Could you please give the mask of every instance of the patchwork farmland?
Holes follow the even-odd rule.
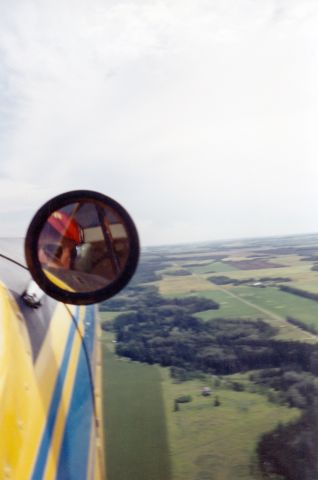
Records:
[[[301,459],[286,440],[284,453],[272,450],[276,438],[292,438],[296,443],[304,440],[295,425],[302,425],[311,418],[311,429],[307,434],[306,454],[310,460],[314,450],[314,439],[318,432],[315,421],[318,392],[318,303],[314,295],[318,293],[318,235],[263,239],[188,246],[147,248],[143,253],[137,275],[123,293],[100,306],[105,352],[104,373],[107,467],[109,479],[114,480],[146,478],[172,480],[217,480],[277,478],[277,464],[282,479],[297,479]],[[301,476],[304,480],[318,477],[314,466]],[[292,466],[290,471],[283,463],[284,455]],[[201,395],[204,387],[210,390],[209,396]],[[285,292],[281,286],[291,287]]]

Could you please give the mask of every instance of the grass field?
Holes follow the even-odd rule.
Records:
[[[104,335],[104,401],[106,417],[106,440],[108,480],[260,480],[255,451],[258,439],[262,433],[272,430],[279,422],[286,423],[296,418],[301,411],[269,402],[265,393],[248,380],[248,374],[238,374],[223,378],[217,387],[210,376],[206,383],[201,380],[193,380],[174,384],[167,369],[122,360],[114,355],[111,332]],[[312,263],[302,261],[298,254],[282,255],[265,255],[268,261],[282,266],[278,268],[257,268],[253,270],[241,270],[223,262],[206,260],[194,249],[192,254],[176,249],[173,260],[175,271],[183,267],[193,273],[189,276],[170,276],[163,274],[162,281],[152,283],[159,288],[160,294],[169,297],[181,297],[192,295],[207,297],[219,303],[220,309],[201,312],[195,315],[206,321],[218,318],[261,318],[278,328],[277,338],[317,343],[317,337],[287,322],[285,317],[290,316],[318,329],[318,302],[280,291],[277,287],[256,288],[251,286],[215,285],[206,279],[212,272],[236,279],[271,277],[287,277],[291,279],[287,285],[318,293],[318,273],[311,270]],[[268,248],[260,239],[260,244],[254,248],[252,244],[236,249],[224,250],[224,256],[234,261],[240,261],[258,256],[261,248]],[[174,400],[181,395],[192,395],[191,403],[180,404],[180,411],[174,411]],[[247,387],[241,392],[234,391],[228,386],[231,378],[244,383]],[[213,394],[210,398],[201,396],[201,388],[208,384],[212,389]],[[113,312],[100,312],[101,320],[111,320],[119,313]],[[221,402],[220,406],[213,406],[216,394]],[[188,267],[187,263],[198,263],[202,261],[202,265]],[[220,248],[209,253],[223,253]],[[283,242],[276,246],[285,246]]]
[[[251,278],[259,279],[263,277],[286,277],[291,280],[288,285],[314,292],[318,292],[318,273],[311,270],[311,263],[302,261],[297,254],[268,257],[269,262],[284,265],[279,268],[261,268],[253,270],[240,270],[221,262],[212,262],[208,265],[190,268],[194,275],[187,277],[174,277],[169,279],[165,277],[157,284],[162,295],[180,297],[191,294],[207,297],[212,299],[220,304],[220,308],[216,310],[210,310],[198,313],[198,317],[205,320],[221,317],[228,318],[262,318],[280,329],[275,338],[313,342],[317,340],[311,335],[289,324],[285,320],[287,316],[293,317],[309,325],[318,328],[318,303],[313,301],[283,292],[273,287],[267,287],[262,289],[246,286],[234,287],[230,284],[220,287],[207,280],[208,274],[206,270],[210,268],[215,270],[215,274],[223,274],[231,278],[241,280]],[[242,260],[244,251],[240,250],[236,255],[233,251],[228,258]],[[246,253],[251,254],[250,249]]]
[[[279,422],[284,423],[296,418],[299,414],[297,409],[292,409],[270,403],[264,395],[245,391],[241,392],[236,392],[222,386],[212,389],[213,395],[209,397],[203,397],[200,392],[205,383],[199,380],[184,382],[180,384],[172,383],[167,370],[162,369],[164,395],[169,436],[170,452],[172,462],[173,480],[257,480],[261,478],[258,471],[255,450],[256,443],[261,434],[274,428]],[[180,395],[191,395],[193,400],[189,403],[181,404],[178,412],[173,411],[174,399]],[[217,407],[213,406],[216,394],[221,404]],[[239,375],[235,375],[235,380],[239,379]]]
[[[265,289],[258,289],[251,287],[237,287],[230,289],[224,289],[224,291],[213,291],[201,292],[200,295],[217,301],[220,305],[219,310],[207,310],[194,315],[206,321],[212,320],[216,318],[248,318],[252,320],[263,319],[274,327],[279,329],[275,337],[278,340],[294,340],[312,343],[316,342],[317,338],[303,330],[285,321],[287,315],[293,316],[303,321],[309,325],[315,325],[317,321],[317,315],[315,315],[315,310],[318,306],[310,305],[313,311],[301,310],[305,313],[302,318],[296,316],[296,311],[293,307],[294,299],[288,305],[276,304],[269,292],[266,297],[265,290],[273,290],[281,294],[285,293],[269,287]],[[236,297],[230,296],[230,292],[235,292]],[[315,303],[316,302],[304,299],[307,302]],[[245,301],[251,302],[251,305],[243,302]],[[303,317],[309,318],[307,322]],[[285,314],[288,311],[293,313]],[[278,299],[282,302],[281,298]]]
[[[318,302],[300,297],[286,292],[281,291],[276,288],[268,287],[262,289],[250,287],[237,287],[233,290],[239,296],[251,301],[255,304],[277,313],[278,314],[285,317],[290,316],[294,317],[309,325],[313,325],[318,329]]]
[[[161,294],[168,296],[183,296],[190,293],[200,292],[206,290],[213,290],[212,284],[203,277],[196,275],[192,275],[190,276],[167,276],[162,280],[155,283],[158,287]]]
[[[307,290],[314,293],[318,293],[318,277],[317,272],[315,272],[317,276],[311,276],[311,278],[307,278],[301,279],[296,277],[294,281],[288,284],[289,286],[305,290]]]
[[[244,317],[255,318],[260,318],[262,315],[256,309],[251,306],[247,305],[243,303],[238,299],[233,298],[228,295],[226,291],[216,290],[211,291],[206,291],[200,292],[200,295],[213,300],[220,304],[220,308],[216,310],[209,310],[202,312],[197,313],[196,316],[204,320],[223,317],[226,318],[240,318]]]
[[[201,274],[205,273],[209,273],[216,272],[214,273],[230,272],[238,270],[235,267],[222,262],[212,262],[208,265],[200,266],[187,268],[194,273],[199,273]]]
[[[220,385],[216,387],[212,380],[196,380],[174,384],[169,375],[168,369],[132,362],[118,358],[113,352],[112,337],[108,332],[103,338],[104,372],[104,406],[106,441],[106,460],[108,480],[230,480],[234,479],[249,480],[261,480],[258,470],[255,452],[256,443],[261,434],[274,428],[279,422],[284,423],[296,418],[299,414],[298,410],[269,403],[265,395],[248,391],[238,392],[229,389],[228,384],[231,379],[247,384],[246,376],[237,374],[222,380]],[[174,399],[181,395],[192,395],[192,403],[181,404],[178,412],[174,412]],[[207,385],[212,386],[212,397],[202,397],[201,388]],[[215,407],[214,402],[216,394],[221,402],[220,406]]]
[[[104,377],[103,390],[105,425],[107,480],[170,480],[171,474],[164,406],[163,402],[159,367],[146,365],[117,358],[112,351],[111,335],[108,333],[103,335],[103,359]]]

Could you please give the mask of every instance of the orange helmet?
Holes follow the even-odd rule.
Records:
[[[73,218],[61,211],[54,211],[48,219],[48,223],[59,233],[64,237],[69,239],[73,241],[79,246],[83,241],[83,232],[77,221]]]

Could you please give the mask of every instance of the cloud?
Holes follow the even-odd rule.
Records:
[[[27,227],[36,211],[48,198],[53,196],[53,191],[51,191],[44,186],[38,186],[26,182],[8,179],[9,178],[0,178],[0,212],[1,234],[2,237],[24,236],[26,232]]]
[[[36,209],[41,199],[76,187],[100,190],[122,202],[137,220],[144,243],[177,242],[186,237],[189,241],[260,233],[259,218],[262,211],[262,235],[317,230],[318,221],[306,212],[317,206],[316,184],[318,143],[316,139],[318,66],[316,51],[318,6],[311,0],[253,2],[246,0],[177,0],[95,1],[25,2],[18,1],[6,3],[0,21],[0,40],[1,158],[0,173],[4,181],[3,195],[10,197],[9,208],[20,204],[20,192],[27,194],[29,209]]]

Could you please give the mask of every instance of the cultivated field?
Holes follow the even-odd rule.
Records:
[[[201,480],[222,480],[226,479],[257,480],[261,478],[255,455],[255,445],[259,435],[265,431],[270,431],[280,422],[287,422],[299,416],[298,409],[291,409],[268,402],[266,396],[248,391],[235,392],[230,387],[230,380],[241,380],[239,375],[231,376],[221,382],[220,386],[215,386],[213,380],[209,379],[184,382],[180,384],[172,383],[167,370],[162,370],[167,422],[169,433],[170,449],[173,471],[173,479],[178,480],[190,479]],[[173,412],[173,400],[181,395],[192,395],[192,402],[180,405],[180,411]],[[207,397],[201,396],[201,389],[207,385],[211,386],[212,395]],[[218,398],[220,405],[216,407],[213,402]]]
[[[167,432],[162,394],[160,373],[158,367],[120,359],[113,354],[112,336],[103,334],[104,383],[103,398],[104,403],[106,452],[107,476],[108,480],[170,480],[170,462],[167,439]]]
[[[263,478],[258,464],[257,446],[263,434],[300,417],[305,408],[300,402],[298,407],[296,395],[291,389],[294,400],[282,400],[284,392],[254,383],[249,371],[230,375],[202,374],[185,381],[171,377],[167,368],[123,360],[111,353],[113,333],[105,332],[109,347],[105,349],[105,403],[108,471],[110,480],[138,479],[165,480],[230,480],[234,479],[257,480]],[[136,275],[134,295],[138,295],[138,288],[156,288],[164,299],[182,299],[193,296],[210,299],[219,304],[219,308],[199,311],[192,315],[208,324],[218,319],[242,319],[254,322],[260,319],[273,327],[273,341],[295,342],[313,346],[318,343],[318,300],[281,290],[281,286],[293,287],[311,294],[318,294],[318,236],[300,236],[213,244],[147,249],[142,258],[142,283]],[[111,322],[120,312],[102,311],[103,319]],[[191,396],[191,401],[175,404],[180,396]],[[202,387],[208,387],[212,390],[207,398],[202,395]],[[159,345],[162,340],[156,339],[154,345]],[[125,294],[119,298],[128,299],[129,295]],[[143,312],[147,313],[148,307],[143,306]]]

